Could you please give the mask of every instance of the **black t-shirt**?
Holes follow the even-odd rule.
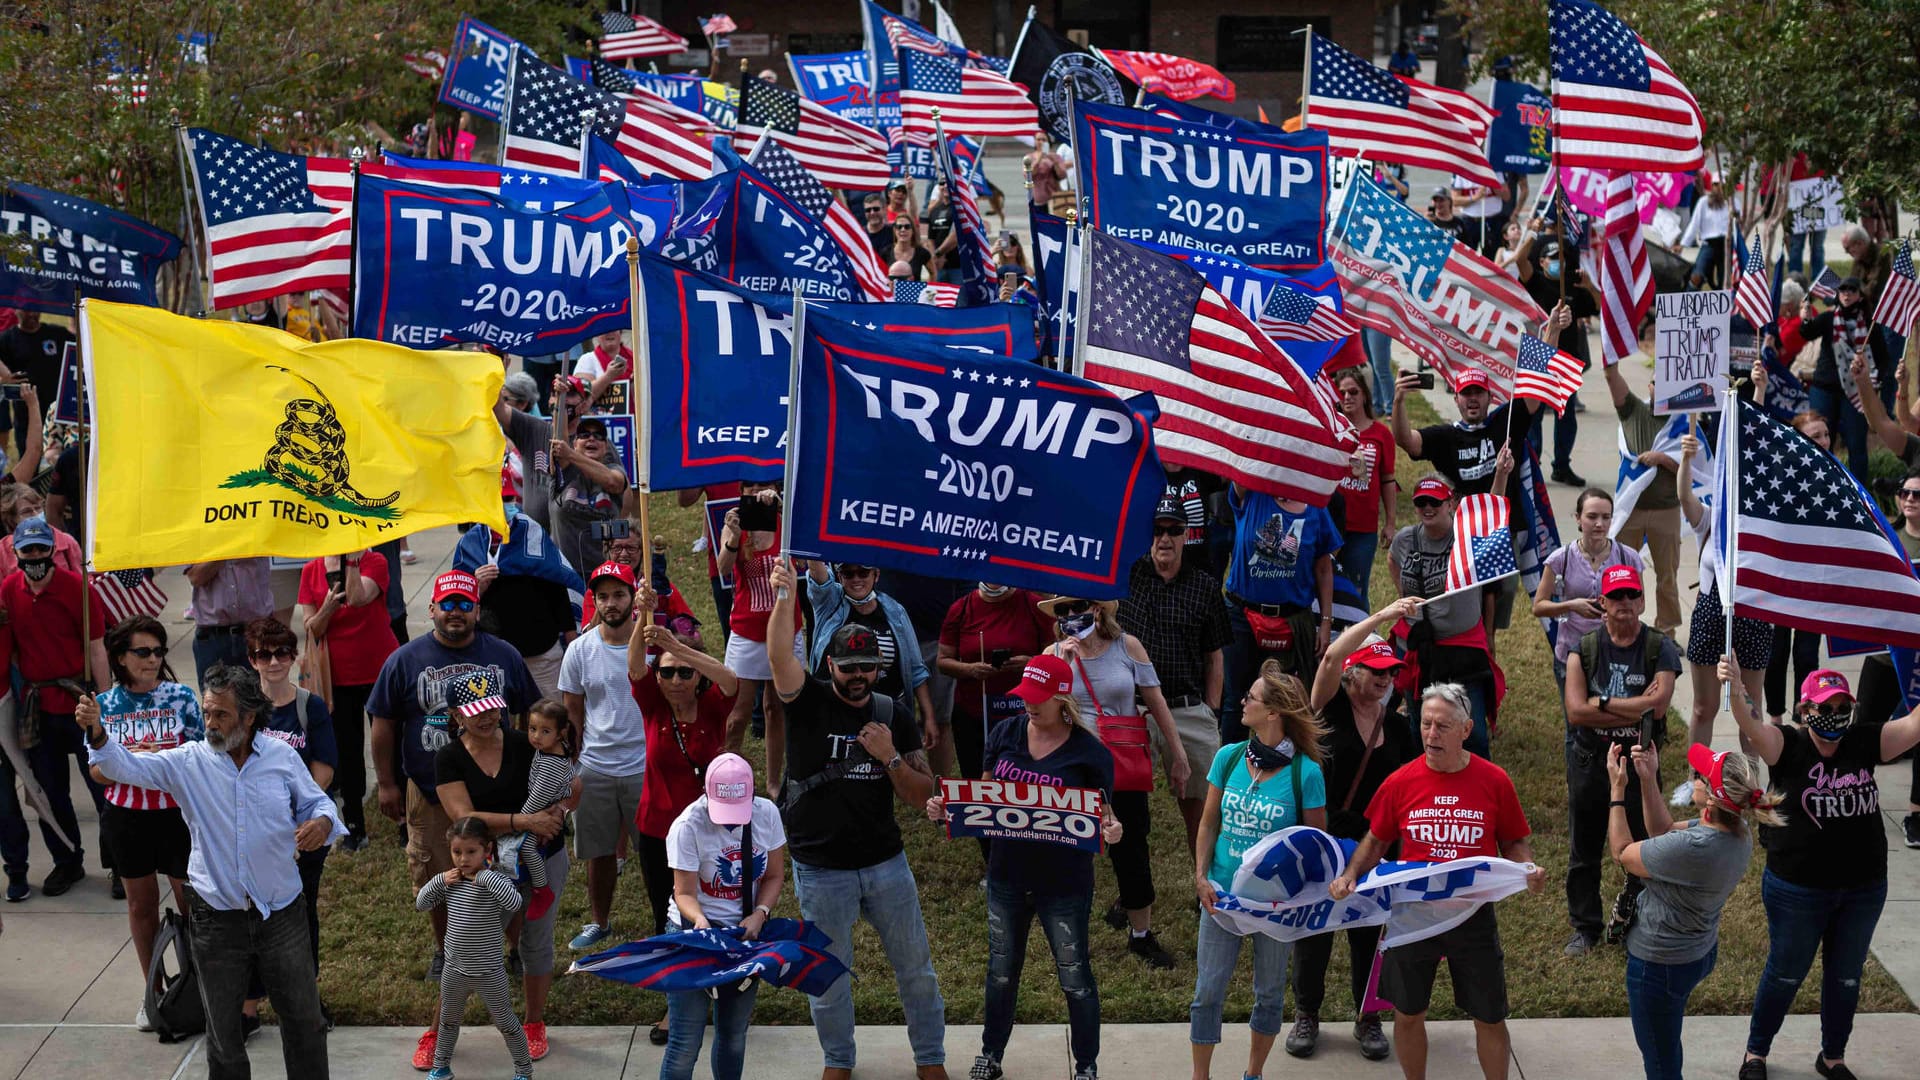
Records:
[[[954,214],[950,203],[929,209],[924,217],[925,231],[929,244],[937,250],[953,229]]]
[[[435,788],[455,781],[464,783],[474,812],[518,814],[526,803],[531,766],[535,753],[523,732],[503,728],[504,740],[500,767],[496,775],[489,776],[479,767],[460,739],[454,738],[436,752],[435,759]],[[428,837],[429,842],[445,842],[440,838]]]
[[[875,760],[857,741],[858,732],[873,719],[876,697],[855,708],[839,698],[829,682],[809,677],[800,693],[786,705],[786,777],[789,785],[809,779],[831,765],[846,771],[842,776],[813,785],[783,810],[792,858],[807,865],[827,869],[861,869],[885,861],[904,850],[893,810],[894,793],[885,762]],[[896,752],[903,756],[922,747],[911,711],[895,707],[891,727]]]
[[[1556,347],[1583,361],[1583,365],[1590,360],[1586,333],[1578,320],[1597,316],[1599,312],[1591,294],[1577,284],[1580,259],[1578,252],[1574,250],[1571,254],[1571,266],[1566,269],[1567,278],[1564,298],[1575,320],[1559,333]],[[1544,246],[1552,238],[1536,238],[1524,256],[1531,261],[1533,272],[1523,286],[1542,310],[1550,313],[1562,297],[1560,279],[1549,276],[1543,255]],[[1563,253],[1571,250],[1569,245],[1560,245]]]
[[[1097,737],[1077,725],[1063,744],[1039,760],[1030,755],[1026,716],[1003,720],[991,731],[984,755],[984,772],[987,778],[1059,788],[1096,788],[1111,798],[1114,777],[1112,755]],[[988,878],[1045,896],[1092,895],[1094,853],[1071,849],[1052,842],[998,839],[990,846]]]
[[[1510,422],[1510,405],[1504,404],[1489,411],[1485,424],[1469,429],[1459,422],[1419,428],[1422,445],[1418,459],[1431,461],[1450,483],[1457,497],[1491,492],[1501,441],[1513,448],[1516,464],[1509,476],[1505,494],[1513,511],[1510,516],[1510,527],[1514,532],[1524,531],[1522,516],[1516,511],[1521,492],[1519,457],[1525,453],[1526,417]]]
[[[1185,542],[1189,554],[1205,550],[1208,541],[1209,509],[1209,495],[1222,486],[1216,478],[1184,468],[1181,472],[1168,474],[1163,497],[1175,499],[1183,510],[1188,528]]]
[[[1457,240],[1463,236],[1466,228],[1466,221],[1456,213],[1455,216],[1444,220],[1431,217],[1427,219],[1432,226],[1448,234]]]
[[[1678,649],[1671,637],[1663,635],[1652,671],[1647,670],[1647,635],[1653,631],[1642,625],[1633,642],[1625,647],[1615,646],[1604,626],[1588,633],[1596,642],[1594,670],[1585,670],[1588,694],[1617,698],[1636,697],[1646,693],[1655,675],[1662,671],[1674,673],[1676,678],[1681,669]],[[1610,728],[1576,727],[1576,735],[1588,746],[1600,746],[1611,740],[1629,746],[1639,742],[1639,721],[1621,718]],[[1656,732],[1664,733],[1664,723],[1656,726]],[[1581,652],[1583,668],[1586,662],[1584,647]],[[1585,636],[1579,644],[1585,646]]]
[[[1329,732],[1325,743],[1327,758],[1323,765],[1327,798],[1328,832],[1337,837],[1358,840],[1367,835],[1369,823],[1365,812],[1375,792],[1390,774],[1422,753],[1415,731],[1402,714],[1404,702],[1398,691],[1391,694],[1383,712],[1379,742],[1369,756],[1353,720],[1351,700],[1343,687],[1321,711],[1321,720]],[[1361,760],[1365,759],[1365,771],[1361,774]],[[1353,792],[1350,804],[1347,800],[1349,790]]]
[[[529,575],[501,575],[488,588],[481,602],[482,629],[503,639],[524,657],[538,656],[550,650],[563,634],[577,626],[565,586]]]
[[[1784,827],[1761,829],[1761,839],[1768,852],[1767,869],[1785,881],[1808,888],[1848,889],[1872,886],[1887,881],[1887,850],[1874,769],[1880,762],[1881,723],[1857,722],[1844,733],[1832,755],[1822,757],[1807,730],[1790,724],[1781,728],[1785,743],[1779,758],[1770,769],[1770,784],[1784,796],[1779,810],[1788,822]]]
[[[60,363],[66,344],[74,341],[73,335],[63,328],[43,322],[37,330],[29,332],[17,326],[0,335],[0,358],[14,375],[25,375],[35,388],[43,410],[51,411],[57,393],[60,376]]]

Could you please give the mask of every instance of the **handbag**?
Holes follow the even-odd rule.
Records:
[[[1128,716],[1107,714],[1094,691],[1092,681],[1077,653],[1074,662],[1096,711],[1098,737],[1112,755],[1114,770],[1114,791],[1119,792],[1150,792],[1154,787],[1149,736],[1145,717],[1141,715]]]
[[[309,635],[306,655],[301,665],[301,670],[297,685],[319,696],[326,704],[330,712],[334,707],[329,644],[325,635]]]
[[[1250,606],[1243,610],[1258,649],[1267,652],[1285,653],[1293,650],[1295,635],[1289,616],[1266,614]]]

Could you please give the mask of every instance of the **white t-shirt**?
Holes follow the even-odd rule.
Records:
[[[703,794],[675,819],[666,836],[667,860],[670,869],[697,872],[702,913],[712,926],[735,926],[743,919],[748,906],[743,903],[743,871],[739,826],[725,827],[713,823],[709,815],[707,797]],[[766,853],[785,847],[787,839],[777,807],[765,797],[754,797],[752,827],[756,882],[766,878]],[[669,905],[669,921],[676,927],[693,925],[690,917],[683,921],[676,905]]]
[[[614,356],[605,356],[596,347],[587,349],[576,363],[573,374],[590,380],[597,378],[605,372],[607,363],[612,360]]]
[[[633,697],[628,674],[628,645],[623,641],[617,645],[607,643],[598,627],[570,642],[562,662],[558,684],[561,692],[580,695],[585,699],[583,745],[579,756],[582,767],[607,776],[637,776],[643,772],[646,746],[642,713]]]
[[[1497,216],[1503,204],[1501,199],[1496,195],[1489,195],[1470,202],[1463,202],[1457,198],[1455,211],[1457,216],[1479,219],[1484,219]],[[1479,182],[1454,173],[1451,180],[1451,188],[1457,192],[1480,187]]]

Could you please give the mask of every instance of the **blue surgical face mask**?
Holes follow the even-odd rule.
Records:
[[[1561,264],[1559,260],[1548,260],[1545,264],[1545,271],[1547,276],[1551,278],[1557,278],[1561,276]]]

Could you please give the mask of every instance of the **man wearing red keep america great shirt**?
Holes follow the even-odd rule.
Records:
[[[1369,831],[1345,869],[1328,887],[1333,900],[1344,899],[1397,841],[1401,860],[1437,861],[1493,856],[1531,865],[1530,830],[1510,776],[1504,770],[1464,748],[1472,723],[1466,691],[1456,683],[1437,683],[1426,688],[1421,700],[1420,731],[1424,754],[1388,776],[1367,807]],[[1506,1080],[1511,1043],[1504,1021],[1508,1010],[1504,965],[1493,904],[1485,904],[1463,923],[1437,936],[1391,948],[1382,960],[1378,994],[1396,1007],[1395,1048],[1406,1080],[1424,1080],[1427,1048],[1424,1023],[1440,958],[1447,958],[1457,1006],[1474,1019],[1477,1053],[1486,1080]],[[1535,866],[1527,873],[1528,890],[1539,894],[1545,886],[1545,869]]]

